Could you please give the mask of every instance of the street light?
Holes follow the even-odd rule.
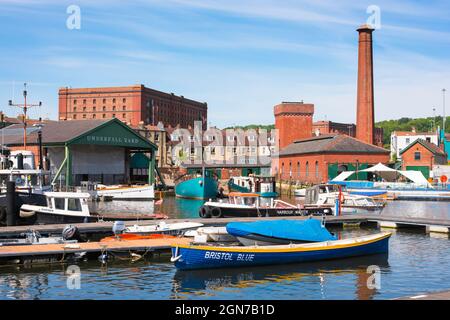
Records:
[[[433,107],[433,130],[436,130],[436,109],[437,108]]]
[[[443,95],[443,129],[445,134],[445,128],[446,130],[445,125],[446,121],[445,110],[445,95],[446,89],[444,88],[442,89]]]

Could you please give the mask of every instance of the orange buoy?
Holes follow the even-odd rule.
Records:
[[[440,180],[442,183],[446,183],[448,180],[448,179],[446,175],[442,175],[440,178]]]

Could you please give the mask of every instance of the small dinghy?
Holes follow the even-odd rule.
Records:
[[[180,245],[172,247],[172,256],[171,260],[177,268],[183,270],[200,269],[270,265],[307,262],[346,258],[377,254],[384,254],[388,253],[390,233],[386,232],[382,232],[376,234],[347,239],[321,242],[268,246],[219,246],[197,245]]]
[[[196,229],[204,225],[201,223],[188,222],[174,223],[169,224],[163,221],[155,225],[149,225],[145,226],[135,225],[128,227],[124,228],[124,233],[140,234],[142,235],[157,234],[155,233],[161,234],[180,235],[186,232],[186,231]]]
[[[300,243],[313,242],[332,241],[337,239],[325,227],[323,223],[316,219],[308,219],[303,221],[293,220],[277,220],[267,221],[245,222],[232,222],[227,224],[226,229],[229,234],[237,238],[239,242],[246,246],[259,245],[272,245],[279,244]]]
[[[189,231],[184,234],[185,237],[194,237],[194,243],[219,242],[236,242],[237,240],[235,236],[228,234],[226,227],[204,227]]]
[[[80,233],[77,227],[71,225],[67,225],[63,230],[61,236],[49,236],[43,237],[38,231],[30,229],[25,233],[21,234],[21,238],[4,239],[0,239],[0,246],[6,246],[29,245],[56,244],[65,244],[76,243],[81,241]]]

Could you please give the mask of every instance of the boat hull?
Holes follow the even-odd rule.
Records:
[[[154,186],[145,186],[134,187],[114,188],[97,190],[97,197],[108,197],[113,199],[111,200],[154,200],[155,198],[154,190]]]
[[[216,180],[210,177],[201,177],[197,178],[191,179],[178,183],[175,187],[175,192],[176,196],[181,198],[196,199],[207,199],[216,198],[218,191],[218,184]]]
[[[332,210],[328,208],[310,208],[306,209],[292,208],[262,208],[250,207],[252,208],[227,207],[209,206],[205,205],[204,207],[210,212],[215,211],[212,217],[216,218],[225,217],[275,217],[298,216],[303,216],[313,214],[321,215],[324,214],[332,214]],[[221,209],[220,210],[220,215],[219,213],[217,208]]]
[[[172,260],[177,268],[182,270],[237,267],[264,265],[272,265],[338,259],[367,255],[387,253],[388,251],[390,233],[383,233],[372,236],[358,238],[353,241],[341,240],[311,244],[280,246],[250,247],[234,247],[182,246],[172,248]]]

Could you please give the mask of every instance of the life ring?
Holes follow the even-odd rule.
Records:
[[[211,214],[209,208],[205,206],[201,206],[203,207],[200,207],[199,212],[199,216],[202,218],[210,218],[211,216]]]
[[[448,177],[445,175],[441,175],[440,178],[441,183],[446,183],[448,181]]]
[[[220,218],[222,217],[222,213],[220,208],[219,207],[215,207],[211,209],[211,216],[214,218]]]

